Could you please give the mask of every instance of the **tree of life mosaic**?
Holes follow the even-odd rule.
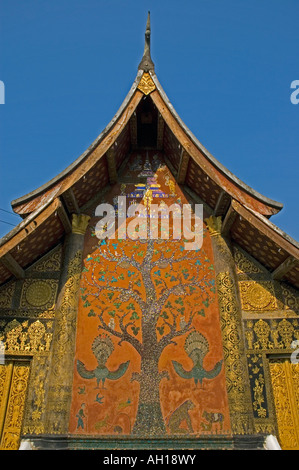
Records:
[[[91,218],[89,231],[85,241],[83,270],[81,278],[72,405],[70,425],[70,433],[111,436],[117,434],[143,436],[221,434],[230,434],[230,427],[220,326],[211,243],[208,232],[204,229],[202,248],[195,250],[186,250],[183,239],[108,239],[98,240],[95,235],[96,218]],[[185,201],[184,197],[166,166],[160,164],[154,171],[148,158],[142,157],[136,170],[136,158],[133,168],[140,173],[148,171],[147,178],[155,178],[155,191],[159,190],[165,203]],[[111,201],[118,190],[132,198],[138,196],[149,205],[154,194],[147,181],[143,188],[139,182],[135,193],[131,184],[121,185],[111,195]]]

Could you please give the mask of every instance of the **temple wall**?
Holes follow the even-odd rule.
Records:
[[[75,447],[93,440],[105,443],[121,439],[176,439],[198,439],[199,445],[233,445],[234,436],[265,434],[278,435],[283,448],[298,448],[299,371],[294,354],[299,336],[298,322],[299,306],[299,292],[283,281],[273,280],[269,271],[221,233],[221,217],[208,217],[203,226],[203,244],[200,250],[189,251],[184,249],[184,239],[98,239],[94,205],[86,209],[87,215],[73,215],[72,230],[61,244],[25,271],[25,279],[9,281],[0,288],[0,339],[5,348],[5,362],[0,365],[0,422],[2,438],[0,448],[18,449],[20,436],[70,436]],[[121,180],[97,201],[111,203],[117,211],[116,198],[121,194],[130,203],[138,200],[149,206],[156,197],[158,202],[183,204],[189,202],[165,165],[152,157],[157,167],[150,170],[144,155],[139,161],[134,154]],[[211,439],[202,444],[200,439]]]
[[[80,286],[73,389],[69,431],[71,435],[104,437],[127,436],[152,438],[159,437],[180,437],[204,435],[231,435],[219,312],[217,297],[213,253],[210,234],[205,226],[202,249],[195,251],[184,250],[184,240],[117,240],[100,240],[95,236],[97,218],[92,217],[86,232],[83,253],[83,267]],[[188,203],[166,166],[157,170],[151,197],[155,194],[168,205],[175,202]],[[139,187],[133,184],[114,185],[112,193],[106,196],[105,202],[113,203],[114,196],[124,194],[128,202],[138,198]],[[138,173],[146,170],[142,161]]]
[[[234,257],[240,294],[244,339],[246,347],[246,355],[249,373],[251,396],[253,407],[254,427],[256,432],[279,435],[282,443],[285,447],[298,448],[299,444],[298,424],[296,420],[296,416],[299,405],[298,393],[299,387],[299,365],[295,352],[299,345],[295,343],[299,338],[299,292],[283,281],[273,280],[270,273],[261,265],[238,246],[234,244]],[[290,389],[290,394],[286,393],[288,385]],[[293,353],[293,362],[291,359]]]
[[[26,279],[11,281],[0,288],[0,339],[5,346],[0,367],[0,396],[1,400],[0,413],[0,423],[2,434],[0,448],[14,449],[18,447],[20,433],[39,434],[44,433],[45,401],[55,314],[55,303],[59,285],[62,247],[59,245],[39,261],[26,270]]]

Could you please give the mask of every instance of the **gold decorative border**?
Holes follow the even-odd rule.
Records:
[[[238,434],[253,433],[251,422],[252,410],[249,394],[246,385],[247,366],[245,354],[241,347],[241,336],[242,332],[240,323],[238,307],[234,290],[234,282],[229,272],[218,273],[216,280],[219,303],[222,332],[227,389],[230,409],[230,414],[232,430],[234,434]]]

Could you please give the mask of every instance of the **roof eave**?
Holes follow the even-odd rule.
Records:
[[[194,135],[182,120],[174,108],[160,83],[154,71],[149,71],[157,90],[174,118],[181,127],[185,133],[190,139],[200,152],[202,152],[209,162],[215,167],[225,176],[242,190],[244,191],[254,198],[273,209],[275,213],[279,212],[283,208],[283,204],[267,197],[261,194],[252,188],[242,181],[217,160],[201,143]]]
[[[118,120],[125,110],[132,98],[137,89],[138,84],[142,76],[143,71],[139,69],[137,75],[126,97],[117,112],[109,123],[101,133],[83,153],[71,164],[64,170],[55,177],[43,185],[29,193],[12,201],[11,204],[13,210],[17,213],[17,208],[21,205],[25,204],[49,190],[60,182],[76,169],[98,146],[103,140],[111,131]]]

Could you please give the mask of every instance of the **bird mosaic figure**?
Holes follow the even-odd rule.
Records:
[[[96,337],[92,345],[92,350],[98,362],[98,366],[93,370],[87,370],[84,364],[79,360],[77,360],[77,370],[80,376],[85,379],[91,379],[95,378],[97,383],[97,389],[101,387],[99,387],[100,382],[102,382],[102,388],[105,389],[105,380],[116,380],[120,378],[124,375],[128,368],[130,361],[125,362],[121,364],[115,371],[111,371],[107,368],[106,363],[114,348],[112,341],[110,337],[106,335],[101,335]]]
[[[209,371],[205,370],[203,363],[204,358],[209,350],[209,344],[206,338],[200,333],[196,331],[192,331],[187,337],[185,343],[184,348],[186,352],[193,362],[193,366],[191,370],[186,371],[181,364],[176,361],[172,361],[175,371],[181,378],[188,379],[193,379],[197,388],[198,382],[201,387],[203,383],[203,379],[212,379],[216,377],[220,372],[222,367],[222,360],[216,363],[215,367]]]

